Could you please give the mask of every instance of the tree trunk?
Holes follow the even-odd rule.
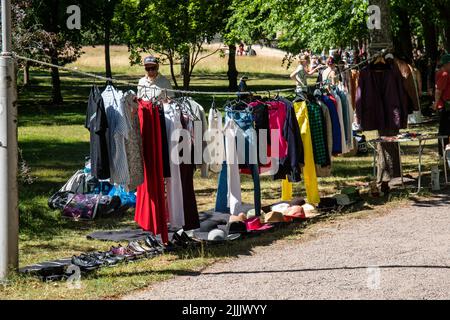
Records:
[[[190,53],[188,52],[183,55],[182,73],[183,79],[183,90],[189,90],[190,80]]]
[[[377,180],[378,186],[382,189],[388,186],[389,181],[394,178],[400,176],[400,167],[399,146],[395,143],[377,143],[377,150],[378,157],[377,166]],[[369,47],[369,52],[371,56],[375,54],[380,50],[392,47],[393,43],[392,39],[392,35],[390,27],[390,8],[388,0],[369,0],[369,4],[379,6],[381,10],[381,29],[376,29],[370,30],[371,41]],[[378,130],[378,136],[393,136],[398,134],[398,130]]]
[[[394,40],[394,44],[395,50],[401,58],[406,58],[407,63],[412,63],[413,57],[413,52],[412,37],[410,21],[407,10],[404,9],[397,6],[394,10],[399,20],[399,31]]]
[[[237,91],[238,90],[238,86],[237,81],[238,73],[236,65],[236,46],[236,44],[229,45],[229,47],[228,68],[227,75],[229,83],[229,90],[233,91]]]
[[[173,56],[169,54],[168,56],[168,60],[169,60],[171,76],[174,83],[175,89],[179,89],[179,87],[178,82],[177,82],[175,73],[174,69],[174,65]]]
[[[391,24],[389,0],[369,0],[369,4],[378,6],[380,8],[381,16],[381,29],[374,29],[370,30],[370,40],[369,51],[371,55],[372,55],[385,48],[392,47],[392,39]]]
[[[445,38],[444,47],[447,52],[450,52],[450,23],[449,21],[449,25],[445,27],[444,31],[445,33]]]
[[[63,98],[61,92],[61,83],[60,78],[59,69],[55,67],[51,67],[52,89],[52,103],[55,105],[59,105],[63,103]],[[57,35],[58,35],[60,28],[58,23],[59,5],[60,4],[58,0],[53,0],[49,14],[49,29],[48,31]],[[49,54],[51,64],[55,65],[59,65],[58,58],[58,40],[57,38],[53,44],[52,42]]]
[[[63,103],[63,99],[61,91],[61,83],[60,78],[59,69],[55,67],[51,67],[52,88],[52,104],[57,105],[59,105]],[[51,55],[51,63],[55,65],[58,65],[58,54],[56,50],[52,50]]]
[[[111,19],[112,17],[107,16],[105,19],[105,27],[104,40],[105,50],[104,48],[105,54],[105,74],[107,78],[112,78],[111,62],[110,57],[110,49],[111,29]]]
[[[24,86],[25,86],[29,85],[30,81],[30,65],[28,61],[25,62],[24,71]]]
[[[447,6],[442,3],[437,3],[439,4],[435,4],[437,9],[438,9],[440,21],[443,26],[444,42],[444,47],[447,52],[450,52],[450,13]]]
[[[427,92],[434,96],[435,76],[435,71],[437,63],[438,55],[438,45],[436,27],[433,21],[432,21],[425,16],[421,20],[424,32],[424,39],[426,51],[426,56],[428,61],[427,80],[426,78],[427,86]]]

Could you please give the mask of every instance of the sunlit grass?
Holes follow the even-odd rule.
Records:
[[[19,145],[33,182],[29,184],[21,180],[19,185],[20,199],[20,266],[70,256],[92,250],[106,250],[117,243],[87,240],[86,235],[92,231],[121,229],[135,226],[132,210],[123,217],[85,222],[73,222],[61,219],[59,212],[50,210],[47,204],[48,197],[58,190],[74,172],[84,166],[84,157],[89,154],[89,132],[84,128],[85,114],[90,86],[95,83],[102,85],[103,83],[62,71],[62,83],[65,102],[63,106],[55,107],[50,104],[51,88],[48,72],[40,70],[33,70],[31,87],[21,90],[19,97]],[[250,253],[255,245],[267,245],[278,239],[288,237],[296,240],[304,234],[303,226],[293,226],[258,238],[238,242],[231,245],[176,255],[172,254],[117,267],[103,269],[82,279],[82,290],[70,290],[65,282],[43,283],[32,277],[15,276],[9,285],[0,287],[0,299],[90,299],[117,296],[179,274],[194,272],[215,261]],[[249,76],[249,85],[263,89],[294,86],[288,76],[294,65],[288,70],[281,65],[283,55],[275,51],[271,56],[237,57],[237,64],[240,72]],[[319,179],[320,196],[332,195],[347,185],[366,185],[372,178],[372,154],[363,157],[334,157],[332,176]],[[227,60],[217,55],[201,61],[194,73],[192,84],[194,88],[209,91],[226,90],[228,83],[226,76]],[[213,209],[217,191],[217,174],[212,174],[206,179],[200,178],[200,173],[196,170],[194,184],[199,211]],[[127,47],[112,47],[113,72],[119,78],[136,82],[142,75],[142,66],[129,67]],[[104,73],[103,48],[84,48],[87,53],[71,66],[90,72]],[[281,196],[281,183],[264,176],[261,181],[262,204],[266,205],[279,201]],[[405,147],[404,165],[405,173],[415,174],[417,159],[416,143]],[[242,175],[242,198],[245,203],[253,203],[253,182],[250,176]],[[424,162],[426,172],[436,161],[436,146],[431,144],[425,151]],[[305,196],[304,186],[302,182],[294,185],[294,196]],[[208,111],[212,98],[208,96],[198,96],[197,99]],[[229,97],[215,97],[220,105]],[[162,68],[162,74],[169,75],[168,68],[165,64]],[[375,132],[368,132],[368,139],[375,138]],[[431,126],[422,130],[434,132],[435,128]],[[370,209],[378,204],[369,204]],[[254,47],[259,54],[259,47]],[[130,89],[125,86],[120,89]]]

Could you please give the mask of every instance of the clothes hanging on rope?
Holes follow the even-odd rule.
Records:
[[[405,101],[405,96],[401,74],[397,68],[390,64],[386,63],[384,64],[371,64],[360,71],[356,101],[356,110],[357,120],[360,125],[362,130],[366,131],[375,130],[397,130],[407,128],[408,107]]]
[[[143,148],[144,176],[144,183],[138,186],[137,191],[137,198],[135,214],[135,221],[146,231],[150,231],[155,234],[160,234],[164,243],[168,243],[168,231],[167,220],[168,216],[164,194],[164,187],[163,166],[161,154],[162,154],[162,145],[159,109],[151,102],[139,100],[139,115]]]
[[[121,100],[122,109],[125,116],[126,122],[128,125],[128,134],[125,143],[126,157],[128,164],[129,175],[128,190],[136,190],[137,187],[144,182],[144,176],[142,148],[142,140],[140,132],[140,125],[138,113],[138,104],[136,95],[132,90],[126,92]]]
[[[106,112],[100,90],[97,86],[92,86],[89,97],[86,115],[85,127],[90,131],[90,148],[91,174],[98,179],[106,179],[110,178],[110,168],[108,144],[107,140],[109,135],[108,128],[108,123],[106,115]]]

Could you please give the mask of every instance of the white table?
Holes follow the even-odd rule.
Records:
[[[442,146],[442,155],[444,166],[445,185],[448,185],[447,164],[445,154],[445,145],[444,140],[448,136],[428,135],[421,135],[414,138],[383,139],[381,138],[375,139],[368,141],[369,145],[374,149],[373,154],[374,176],[377,177],[377,164],[376,166],[377,152],[376,143],[397,143],[399,147],[400,170],[401,176],[402,185],[404,188],[403,171],[401,153],[401,143],[419,142],[418,164],[418,168],[419,174],[418,179],[417,192],[413,193],[415,194],[419,193],[422,187],[422,159],[423,151],[426,145],[427,141],[437,140],[438,142],[440,139]],[[439,159],[439,164],[440,166],[441,157],[438,151]]]

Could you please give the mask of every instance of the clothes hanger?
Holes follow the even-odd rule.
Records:
[[[213,94],[212,98],[211,109],[215,111],[217,111],[216,106],[215,96]]]

